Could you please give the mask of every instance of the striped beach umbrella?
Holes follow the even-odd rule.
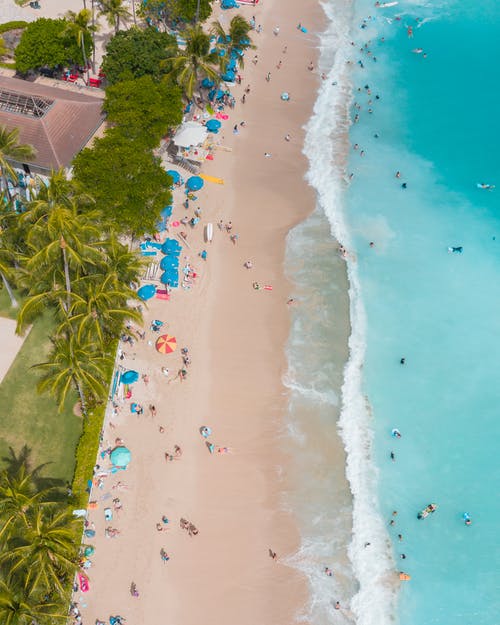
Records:
[[[174,352],[177,346],[176,338],[167,334],[159,336],[156,342],[156,348],[159,353],[167,354]]]

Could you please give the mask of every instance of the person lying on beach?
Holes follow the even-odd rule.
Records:
[[[130,488],[124,483],[125,482],[120,481],[116,483],[118,484],[113,485],[112,487],[113,491],[115,489],[121,490]]]
[[[158,522],[157,524],[156,522],[156,528],[158,532],[168,531],[169,528],[165,526]]]
[[[199,532],[199,531],[194,524],[190,523],[189,524],[187,529],[189,536],[196,536]]]
[[[160,550],[160,554],[162,561],[166,562],[171,558],[163,548]]]
[[[105,534],[106,538],[113,538],[120,534],[121,532],[115,528],[109,527],[108,526],[105,530]]]
[[[168,461],[178,460],[179,458],[168,452],[165,452],[164,457],[165,455],[165,459],[168,463]]]
[[[120,499],[119,498],[115,498],[114,500],[113,498],[113,507],[116,512],[118,512],[122,510],[123,509],[123,505]]]

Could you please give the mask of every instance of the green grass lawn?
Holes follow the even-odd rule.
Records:
[[[8,372],[0,385],[0,404],[1,408],[0,429],[0,466],[9,454],[9,447],[13,448],[17,455],[25,444],[31,449],[31,459],[34,466],[44,463],[51,463],[43,470],[43,475],[53,478],[59,478],[71,482],[74,470],[76,445],[81,432],[82,424],[81,418],[74,415],[72,409],[76,399],[75,395],[65,406],[62,412],[58,413],[55,401],[49,395],[39,395],[36,390],[39,373],[29,368],[34,364],[46,361],[51,345],[49,337],[53,329],[53,319],[47,315],[37,320]],[[15,318],[15,311],[10,306],[10,301],[4,288],[0,292],[0,316]]]

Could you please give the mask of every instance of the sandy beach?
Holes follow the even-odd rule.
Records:
[[[280,483],[289,461],[279,442],[288,399],[281,380],[286,366],[284,346],[289,330],[291,286],[284,277],[285,236],[289,230],[314,208],[314,194],[303,178],[308,164],[302,151],[303,125],[310,114],[320,76],[307,68],[310,61],[316,62],[316,33],[321,29],[323,14],[315,1],[287,3],[286,14],[278,2],[239,9],[249,19],[253,14],[264,31],[253,34],[258,50],[248,52],[241,85],[233,89],[237,103],[222,127],[221,144],[230,150],[217,150],[214,161],[203,165],[203,173],[223,178],[225,185],[207,183],[187,212],[190,218],[196,206],[201,206],[201,222],[189,235],[182,256],[199,274],[190,290],[174,289],[169,301],[151,299],[145,312],[145,339],[125,348],[121,365],[147,375],[133,386],[133,398],[120,404],[118,415],[108,415],[101,449],[113,448],[118,438],[133,452],[129,469],[104,477],[100,487],[95,483],[91,497],[98,507],[88,513],[97,535],[89,541],[96,549],[89,571],[90,592],[74,594],[86,625],[120,614],[130,623],[152,625],[161,622],[244,624],[260,621],[289,624],[307,600],[306,579],[282,561],[298,547],[299,536],[292,514],[284,509]],[[164,321],[162,329],[177,338],[178,348],[173,354],[158,354],[153,344],[158,335],[149,328],[152,319]],[[182,366],[181,347],[188,347],[191,360],[185,381],[176,376]],[[214,453],[210,453],[198,429],[204,425],[211,427]],[[181,192],[176,190],[173,218],[178,219],[184,215]],[[214,223],[214,241],[210,244],[203,243],[203,225]],[[199,531],[194,537],[180,527],[181,517],[193,523]],[[236,243],[215,224],[232,222]],[[130,413],[130,400],[139,402],[144,408],[142,416]],[[112,521],[104,521],[104,508],[116,505]],[[114,538],[105,537],[106,526],[120,531]],[[279,99],[283,90],[291,93],[289,103]],[[251,89],[243,105],[240,100],[248,83]],[[136,583],[139,597],[131,596],[130,583]],[[307,35],[296,28],[299,21],[308,29]],[[222,15],[226,25],[233,14],[233,10]],[[254,281],[272,288],[253,289]],[[163,561],[159,553],[163,549],[171,559]],[[109,466],[107,458],[99,461],[103,469]],[[157,409],[154,417],[147,408],[152,404]],[[197,255],[206,248],[206,262]],[[252,269],[243,267],[246,260],[252,261]],[[183,452],[176,456],[174,446],[178,445]]]

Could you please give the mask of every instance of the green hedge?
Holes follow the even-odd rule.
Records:
[[[87,508],[89,496],[87,490],[87,482],[93,478],[93,469],[96,463],[100,439],[100,434],[103,426],[107,403],[98,406],[89,412],[89,416],[83,420],[82,433],[78,442],[75,455],[76,457],[75,468],[72,485],[73,495],[73,503],[78,508]],[[108,373],[109,385],[111,387],[114,370],[114,357],[116,353],[117,341],[112,344],[110,352],[113,359],[113,365],[111,369]]]
[[[15,63],[0,62],[0,67],[1,67],[9,69],[15,70]]]
[[[2,24],[0,24],[0,34],[9,31],[17,29],[24,28],[28,26],[28,22],[18,20],[20,21],[13,21]]]

